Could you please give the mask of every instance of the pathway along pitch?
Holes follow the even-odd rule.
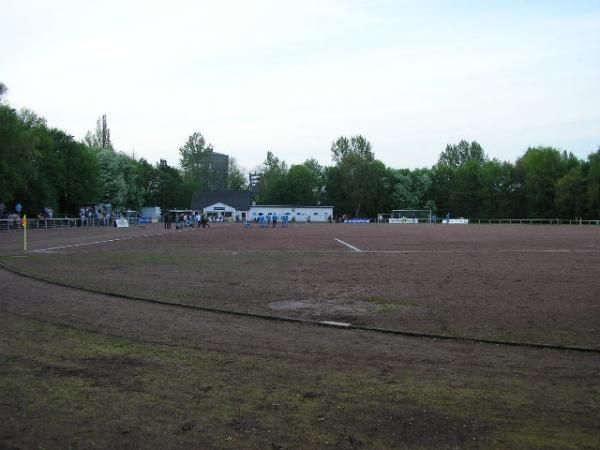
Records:
[[[510,341],[465,337],[431,333],[427,333],[405,330],[363,326],[327,321],[315,321],[288,317],[238,311],[166,301],[99,290],[64,282],[60,282],[24,272],[10,267],[0,261],[0,267],[6,271],[19,276],[45,283],[100,295],[173,307],[190,309],[205,312],[266,320],[286,322],[319,327],[334,328],[342,330],[355,330],[410,337],[434,339],[505,346],[583,352],[600,354],[600,348],[569,346],[529,342]]]

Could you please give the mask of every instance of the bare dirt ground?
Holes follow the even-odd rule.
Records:
[[[0,285],[0,448],[581,448],[600,448],[597,424],[600,417],[600,356],[596,353],[519,348],[411,338],[215,314],[116,298],[35,281],[1,270]],[[125,230],[105,229],[68,230],[31,233],[30,250],[79,244],[21,256],[18,233],[0,234],[0,263],[26,272],[112,292],[133,293],[174,301],[322,320],[338,320],[454,334],[600,346],[598,314],[600,229],[581,227],[483,227],[316,225],[273,230],[225,226],[165,234],[157,227]],[[363,251],[355,251],[333,238],[343,241]]]
[[[223,225],[204,230],[164,233],[157,227],[119,232],[110,229],[98,230],[85,241],[78,236],[72,239],[67,230],[44,242],[39,235],[30,244],[31,248],[52,248],[45,252],[30,253],[27,258],[8,258],[5,264],[43,277],[106,291],[210,307],[313,320],[327,320],[404,330],[488,339],[569,345],[600,348],[600,227],[522,226],[362,225],[316,224],[312,226],[294,225],[287,229],[244,229],[239,225]],[[76,246],[86,242],[99,244]]]

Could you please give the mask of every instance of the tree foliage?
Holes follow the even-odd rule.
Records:
[[[191,184],[195,189],[202,190],[210,190],[213,184],[213,180],[214,176],[211,172],[211,163],[214,150],[211,144],[207,144],[203,135],[198,132],[194,132],[179,150],[180,156],[180,165],[183,171],[185,180]]]
[[[333,205],[337,215],[369,217],[396,209],[432,209],[436,214],[481,218],[600,218],[600,148],[583,161],[569,153],[550,147],[531,147],[514,163],[489,158],[479,142],[462,140],[456,144],[448,144],[432,168],[393,169],[376,159],[372,144],[362,135],[350,137],[340,136],[330,146],[333,165],[325,168],[314,159],[290,166],[270,151],[257,171],[261,173],[257,201],[262,204]],[[193,191],[220,188],[243,190],[248,188],[246,173],[233,158],[215,158],[214,149],[199,132],[193,133],[179,150],[181,168],[170,166],[164,158],[154,165],[144,159],[139,159],[114,150],[105,114],[98,119],[94,133],[88,132],[83,142],[78,142],[65,132],[48,126],[45,119],[29,109],[14,110],[3,100],[7,87],[0,82],[0,201],[11,210],[18,201],[29,215],[49,206],[62,214],[76,213],[80,207],[99,202],[110,203],[119,208],[139,209],[142,205],[157,205],[163,208],[189,208]],[[219,168],[217,160],[228,165]]]
[[[36,213],[48,207],[68,213],[73,212],[81,205],[94,200],[98,186],[98,166],[94,155],[89,152],[88,148],[60,130],[47,128],[45,120],[28,109],[17,113],[6,105],[0,105],[0,192],[2,196],[0,200],[11,208],[18,202],[22,203],[25,212]]]
[[[110,130],[108,127],[107,122],[106,115],[102,115],[97,121],[95,132],[88,131],[84,139],[86,144],[91,147],[98,147],[104,149],[114,150],[111,140],[110,135]]]
[[[357,136],[350,138],[340,137],[331,146],[332,157],[336,164],[326,170],[326,183],[325,187],[328,203],[335,205],[337,214],[347,214],[353,216],[374,216],[379,212],[389,210],[393,208],[394,180],[393,172],[380,161],[376,160],[373,153],[371,144],[362,136]]]
[[[227,179],[226,185],[228,190],[236,191],[240,191],[248,189],[248,180],[246,175],[235,159],[236,158],[229,158],[228,162]]]

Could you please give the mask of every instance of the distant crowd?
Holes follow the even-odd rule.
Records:
[[[109,226],[113,224],[115,219],[123,218],[120,209],[112,209],[105,206],[97,206],[95,207],[80,207],[79,216],[82,225],[94,224],[104,226]]]
[[[77,223],[78,226],[94,225],[97,226],[114,226],[115,220],[123,217],[122,212],[118,209],[113,209],[108,205],[97,205],[95,206],[84,206],[79,209],[78,218],[80,219]],[[12,209],[8,208],[3,202],[0,202],[0,220],[5,220],[7,224],[6,228],[11,229],[16,229],[22,227],[22,222],[24,209],[21,203],[17,202]],[[28,221],[36,220],[43,225],[49,225],[53,219],[57,219],[53,209],[49,207],[46,207],[36,215],[28,216]]]
[[[209,228],[209,218],[205,215],[189,213],[175,213],[165,212],[163,215],[163,223],[165,229],[173,229],[173,225],[176,229],[195,228]]]

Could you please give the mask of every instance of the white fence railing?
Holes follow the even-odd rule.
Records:
[[[79,218],[55,218],[51,219],[27,219],[27,229],[38,229],[71,228],[81,227],[103,227],[114,226],[114,219],[109,220],[105,219]],[[0,231],[22,230],[21,220],[4,219],[0,219]],[[129,218],[128,221],[130,225],[138,225],[138,218]]]
[[[471,224],[520,224],[543,225],[600,225],[600,219],[589,220],[577,219],[562,219],[558,218],[550,219],[510,219],[471,219]]]
[[[520,219],[504,218],[478,218],[474,219],[469,219],[469,224],[500,224],[555,225],[600,225],[600,219],[587,220],[581,219],[562,219],[558,218],[550,219],[536,219],[524,218]],[[398,219],[394,220],[389,218],[377,219],[378,223],[418,223],[429,223],[428,219],[405,219],[407,220]],[[444,217],[437,217],[436,220],[432,219],[432,223],[442,223],[447,219]]]

